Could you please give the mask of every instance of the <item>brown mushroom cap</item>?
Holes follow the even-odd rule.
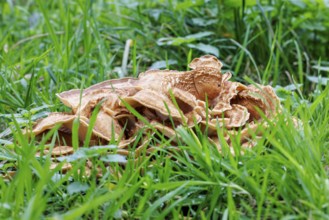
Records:
[[[197,105],[197,100],[195,96],[190,93],[183,90],[177,88],[173,88],[172,91],[172,93],[179,107],[183,113],[187,113],[192,111]]]
[[[49,116],[38,121],[36,125],[33,127],[32,132],[36,135],[40,134],[55,127],[55,125],[60,124],[65,128],[71,131],[73,127],[74,120],[77,119],[79,123],[79,128],[78,132],[80,141],[84,141],[88,131],[89,123],[89,119],[83,116],[71,115],[63,113],[53,113],[49,115]],[[95,139],[95,136],[99,137],[106,140],[110,141],[113,133],[116,140],[119,136],[122,128],[121,127],[116,120],[115,120],[110,116],[101,110],[97,115],[94,127],[92,131],[93,135],[92,139]]]
[[[213,101],[212,105],[214,106],[211,111],[212,116],[213,115],[221,115],[224,111],[232,109],[231,104],[231,100],[235,97],[236,97],[238,93],[242,91],[247,89],[248,88],[244,85],[240,83],[236,82],[224,81],[223,79],[221,90],[218,95]],[[223,74],[225,75],[225,80],[228,80],[231,76],[230,72],[226,74],[228,75]]]
[[[84,90],[71,90],[57,94],[56,94],[59,99],[67,106],[71,108],[74,114],[77,113],[88,116],[90,110],[98,104],[101,100],[106,99],[113,94],[120,96],[129,96],[135,93],[141,89],[140,87],[132,85],[130,82],[134,82],[131,78],[126,78],[124,82],[118,83],[118,80],[112,80],[117,83],[112,83],[108,81],[90,87]]]
[[[232,104],[232,109],[228,110],[224,112],[224,117],[229,119],[229,120],[225,125],[225,127],[229,129],[234,128],[241,127],[245,125],[249,118],[250,114],[247,108],[243,106],[235,104]]]
[[[111,141],[112,139],[117,140],[122,132],[123,132],[122,129],[121,125],[119,124],[117,120],[113,119],[113,117],[112,117],[102,110],[101,109],[97,115],[94,127],[93,132],[96,136],[100,137],[108,141]]]
[[[75,117],[76,116],[64,113],[58,113],[54,112],[56,113],[52,113],[46,118],[41,119],[37,121],[32,130],[32,133],[35,135],[41,134],[43,132],[47,130],[49,130],[55,127],[55,125],[60,124],[71,124]]]
[[[219,131],[225,133],[224,140],[228,146],[232,145],[230,137],[240,135],[241,147],[250,147],[255,145],[256,138],[262,135],[261,125],[262,119],[262,112],[266,117],[273,118],[280,110],[280,101],[270,86],[252,85],[246,86],[240,83],[229,81],[232,75],[228,72],[224,74],[221,73],[222,64],[215,56],[207,55],[194,59],[190,64],[191,71],[161,70],[151,70],[140,74],[138,78],[111,79],[97,84],[83,90],[75,89],[56,94],[64,104],[72,109],[72,114],[64,113],[53,113],[37,122],[31,132],[38,136],[51,129],[57,124],[61,124],[59,135],[66,135],[64,141],[59,141],[52,151],[53,156],[70,153],[72,148],[64,148],[64,144],[71,142],[65,140],[71,137],[72,129],[75,122],[79,123],[78,135],[80,142],[84,142],[89,128],[94,109],[99,109],[92,129],[91,144],[106,143],[113,140],[118,142],[121,153],[127,154],[133,145],[137,156],[144,150],[151,150],[150,143],[156,129],[171,141],[175,141],[176,134],[175,127],[183,125],[192,128],[199,124],[202,130],[207,130],[210,140],[221,151],[221,145],[217,135]],[[146,121],[142,120],[129,111],[128,104],[143,116]]]
[[[166,136],[166,137],[171,138],[176,136],[176,133],[174,129],[170,126],[165,125],[160,123],[156,121],[152,121],[151,124],[152,126]]]
[[[170,99],[166,96],[155,92],[155,91],[147,89],[145,89],[136,93],[135,95],[128,97],[123,98],[124,102],[120,103],[121,106],[125,106],[125,102],[133,107],[144,106],[146,107],[154,110],[165,116],[171,117],[175,120],[182,122],[182,120],[186,120],[186,118],[180,114],[176,107],[175,106]]]
[[[72,146],[57,146],[55,147],[51,150],[47,149],[43,150],[43,152],[41,153],[46,154],[51,153],[51,156],[58,157],[56,156],[61,156],[71,154],[75,151],[74,150]],[[41,155],[40,154],[38,151],[37,156]]]
[[[144,73],[140,74],[139,78],[140,82],[137,84],[145,89],[149,89],[157,91],[161,90],[164,93],[168,95],[170,89],[176,88],[187,92],[193,95],[197,98],[203,100],[207,97],[209,99],[215,98],[220,90],[218,87],[220,86],[222,79],[222,75],[220,71],[222,66],[220,62],[216,57],[209,55],[194,59],[189,66],[193,70],[184,72],[168,70],[151,70]]]
[[[237,96],[232,100],[232,103],[242,105],[246,107],[250,113],[250,121],[260,119],[261,117],[260,111],[264,113],[266,117],[273,115],[280,110],[280,103],[279,99],[275,94],[273,90],[270,86],[265,86],[257,85],[257,87],[253,85],[249,85],[246,90],[239,92]]]
[[[189,66],[191,69],[195,70],[199,68],[211,68],[217,70],[219,73],[223,65],[222,64],[215,56],[209,55],[204,55],[206,56],[201,56],[203,57],[193,59]]]

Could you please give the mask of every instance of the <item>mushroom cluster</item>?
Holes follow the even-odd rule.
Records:
[[[150,148],[149,137],[155,133],[160,133],[174,142],[177,138],[175,130],[178,126],[186,126],[192,128],[196,126],[207,131],[210,140],[221,150],[221,145],[217,135],[217,130],[223,128],[225,131],[224,138],[229,146],[231,145],[230,137],[239,131],[241,146],[250,147],[254,145],[254,139],[249,131],[255,132],[264,117],[272,117],[280,111],[280,101],[270,86],[254,85],[247,86],[237,82],[229,81],[232,73],[221,74],[222,64],[216,57],[209,55],[194,59],[189,65],[191,71],[159,70],[150,70],[140,74],[138,78],[127,78],[107,80],[83,90],[77,89],[63,92],[57,95],[63,104],[72,109],[72,113],[52,113],[46,117],[36,122],[32,129],[34,135],[40,136],[55,126],[61,124],[59,130],[60,140],[58,144],[58,149],[64,149],[62,145],[71,146],[72,128],[78,123],[78,135],[81,145],[85,145],[86,137],[89,145],[96,145],[117,142],[120,154],[128,154],[132,148],[136,152],[146,148]],[[65,147],[65,151],[73,151],[69,147]]]

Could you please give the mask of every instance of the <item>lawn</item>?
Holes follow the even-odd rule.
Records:
[[[329,219],[329,205],[329,46],[329,4],[327,0],[300,1],[230,0],[207,1],[169,0],[75,1],[7,0],[0,3],[0,219],[217,219]],[[99,82],[124,76],[136,76],[149,68],[187,70],[189,61],[206,54],[216,55],[223,63],[223,72],[232,71],[233,80],[246,84],[259,83],[272,86],[281,100],[283,111],[273,120],[268,121],[269,128],[263,131],[263,135],[254,148],[241,151],[241,146],[235,142],[233,155],[227,148],[220,152],[208,141],[208,135],[198,130],[181,127],[176,131],[180,138],[178,146],[173,146],[164,138],[154,137],[149,144],[156,149],[149,156],[145,152],[135,160],[132,155],[123,158],[114,153],[111,158],[108,151],[116,148],[116,142],[92,148],[79,148],[69,159],[73,168],[62,174],[65,159],[51,170],[51,156],[37,157],[35,153],[46,146],[46,138],[40,141],[24,136],[20,128],[30,127],[35,120],[46,116],[49,112],[70,110],[59,102],[56,93],[76,88],[83,89]],[[93,164],[88,177],[82,172],[89,161]],[[47,139],[54,141],[58,132],[54,128]],[[299,121],[299,127],[292,123],[297,117]],[[96,175],[101,170],[102,176]]]

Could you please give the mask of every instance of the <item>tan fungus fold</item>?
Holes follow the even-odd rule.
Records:
[[[51,129],[58,124],[62,124],[60,131],[64,134],[71,134],[74,121],[80,123],[78,132],[81,146],[85,140],[90,123],[91,116],[95,108],[100,106],[92,132],[92,143],[107,143],[117,141],[120,149],[118,152],[124,155],[129,154],[131,145],[138,146],[135,151],[137,156],[144,149],[151,152],[150,139],[154,134],[155,129],[174,142],[178,138],[174,129],[178,126],[187,126],[191,128],[198,126],[204,131],[208,131],[209,140],[221,151],[221,142],[217,135],[219,130],[225,132],[224,140],[228,147],[232,145],[230,137],[240,134],[241,148],[248,148],[256,145],[257,137],[261,137],[262,133],[260,127],[263,115],[269,118],[274,117],[280,110],[280,102],[271,86],[253,85],[246,86],[241,83],[230,81],[231,73],[221,73],[222,64],[215,56],[208,55],[194,59],[189,66],[191,71],[161,70],[151,70],[140,74],[138,78],[127,78],[107,80],[83,90],[77,89],[67,91],[57,94],[62,103],[72,109],[72,113],[52,113],[47,117],[37,121],[30,132],[37,136],[41,135]],[[51,152],[45,150],[43,153],[51,153],[53,157],[73,153],[72,146],[55,146]],[[145,118],[141,119],[128,110],[127,104]],[[136,143],[137,134],[143,135],[143,139]],[[153,130],[144,125],[145,120],[153,126]]]

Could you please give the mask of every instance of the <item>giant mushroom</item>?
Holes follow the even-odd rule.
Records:
[[[78,137],[81,145],[83,145],[93,112],[98,111],[93,127],[90,144],[104,144],[114,140],[118,142],[119,147],[125,155],[130,150],[129,146],[136,141],[137,132],[154,132],[154,129],[170,138],[176,135],[175,130],[178,126],[189,126],[192,130],[194,126],[207,127],[209,138],[213,143],[218,145],[217,129],[226,129],[226,140],[230,146],[229,135],[241,130],[242,136],[241,145],[251,147],[256,143],[248,133],[255,130],[262,120],[262,115],[272,119],[280,110],[280,102],[272,87],[255,84],[246,86],[238,82],[230,81],[231,73],[221,73],[222,64],[216,57],[209,55],[194,59],[190,64],[191,71],[161,70],[150,70],[140,74],[138,78],[129,77],[120,79],[112,79],[97,84],[83,90],[75,89],[56,94],[63,104],[71,108],[71,113],[51,113],[45,118],[38,120],[28,133],[39,137],[60,123],[60,129],[69,144],[74,121],[79,123]],[[147,142],[141,140],[137,145],[148,148]],[[139,129],[146,124],[153,127],[153,129]],[[141,116],[143,120],[132,112],[131,108]],[[67,150],[70,146],[61,149],[66,149],[65,152],[73,152]],[[58,151],[52,153],[57,155]]]

